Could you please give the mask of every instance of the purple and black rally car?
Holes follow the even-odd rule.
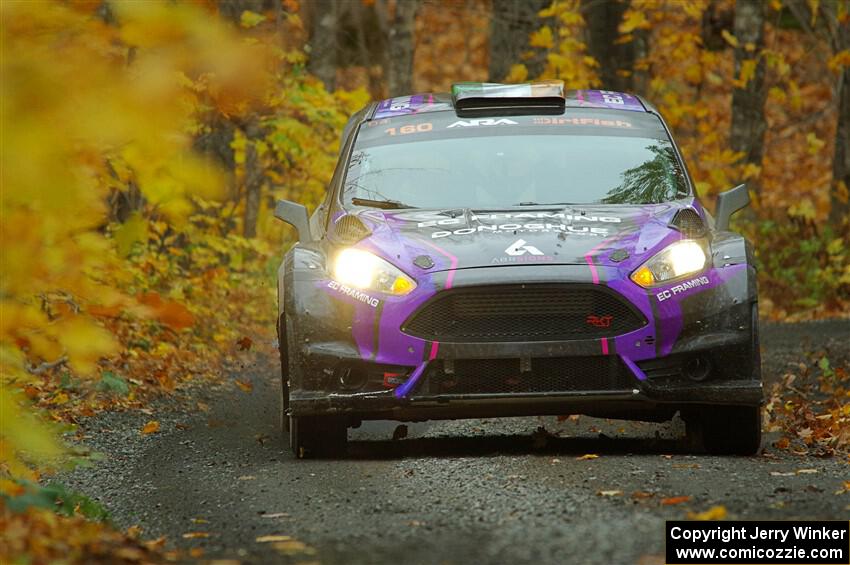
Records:
[[[681,155],[658,111],[637,95],[597,90],[564,91],[561,81],[517,85],[460,83],[450,93],[393,98],[369,105],[353,116],[344,130],[339,160],[325,199],[310,218],[302,205],[280,200],[275,215],[297,229],[300,242],[287,252],[279,271],[279,338],[282,367],[282,422],[296,455],[334,456],[345,453],[347,429],[369,419],[420,420],[580,413],[598,417],[661,421],[681,415],[689,435],[711,453],[752,454],[760,448],[761,385],[755,267],[750,243],[729,229],[729,216],[750,202],[743,185],[720,195],[713,218],[699,201]]]

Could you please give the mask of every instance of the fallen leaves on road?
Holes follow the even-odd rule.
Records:
[[[251,339],[245,336],[236,341],[237,346],[240,351],[247,351],[251,349],[253,343]]]
[[[266,535],[260,536],[254,540],[259,543],[263,543],[280,542],[292,540],[291,536],[285,535]]]
[[[146,423],[142,428],[140,433],[143,435],[147,435],[159,432],[160,428],[160,423],[155,420],[151,420]]]
[[[705,511],[700,513],[688,512],[687,516],[689,520],[699,520],[703,521],[718,520],[722,520],[726,518],[727,514],[727,510],[725,506],[721,505],[715,505]]]
[[[661,505],[676,505],[681,504],[687,502],[691,500],[691,496],[676,496],[664,498],[660,500]]]
[[[585,454],[581,456],[576,458],[576,460],[590,460],[599,458],[599,454]]]
[[[815,474],[818,472],[817,469],[805,468],[807,469],[799,469],[795,471],[788,472],[784,472],[774,471],[770,472],[770,476],[786,477],[795,476],[803,474]]]
[[[278,513],[274,513],[262,514],[259,516],[262,518],[266,518],[270,519],[277,518],[289,517],[289,514],[284,512],[276,512]]]
[[[643,491],[636,491],[631,494],[631,498],[634,500],[642,500],[651,498],[655,496],[654,493]]]
[[[606,497],[621,496],[624,494],[622,490],[601,490],[597,492],[597,495]]]
[[[31,507],[22,512],[12,512],[0,497],[0,529],[3,533],[3,540],[0,544],[0,563],[24,562],[21,557],[26,555],[26,562],[37,563],[154,563],[166,561],[167,556],[161,553],[162,543],[158,540],[147,542],[139,541],[131,532],[123,533],[104,522],[96,522],[79,515],[70,516],[58,515],[51,509]]]
[[[199,539],[210,538],[210,532],[194,531],[196,532],[188,532],[183,534],[182,537],[184,539]]]
[[[829,456],[850,452],[850,391],[848,385],[850,374],[847,368],[841,366],[833,367],[827,357],[817,355],[795,365],[794,371],[785,374],[779,383],[774,384],[765,408],[765,430],[769,432],[781,432],[783,436],[773,443],[773,447],[801,455]]]
[[[244,475],[238,477],[237,480],[242,481],[255,480],[256,478],[255,476],[251,475]]]
[[[243,392],[249,393],[252,391],[253,387],[252,383],[244,381],[237,379],[235,379],[235,383],[239,389],[240,388]]]

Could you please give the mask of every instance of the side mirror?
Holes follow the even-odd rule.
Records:
[[[715,229],[719,231],[728,230],[731,216],[738,211],[746,207],[750,202],[749,194],[745,183],[718,195],[715,213]]]
[[[305,206],[286,200],[278,200],[276,205],[274,214],[276,218],[293,226],[298,232],[299,241],[303,243],[309,243],[314,241],[310,230],[308,214]]]

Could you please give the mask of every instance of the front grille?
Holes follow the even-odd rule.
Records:
[[[426,303],[403,324],[402,331],[411,335],[432,341],[453,342],[482,342],[592,339],[620,335],[637,329],[646,324],[646,319],[617,293],[604,286],[585,284],[528,284],[472,287],[443,291]]]
[[[600,356],[537,358],[527,361],[525,368],[519,359],[477,359],[457,360],[452,363],[438,360],[429,365],[420,393],[426,395],[505,394],[610,391],[629,391],[635,388],[636,379],[618,356]]]

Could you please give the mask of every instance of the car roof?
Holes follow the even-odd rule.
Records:
[[[384,99],[377,103],[366,120],[375,120],[433,112],[458,112],[456,95],[440,92],[409,95]],[[640,97],[629,93],[595,89],[562,90],[565,108],[586,108],[618,110],[628,112],[657,113],[653,107]],[[487,98],[487,89],[512,88],[525,85],[505,85],[489,83],[481,83],[482,98]],[[493,110],[492,116],[503,115],[497,110]],[[497,101],[500,96],[494,95],[492,99]],[[541,83],[530,83],[533,85]]]

